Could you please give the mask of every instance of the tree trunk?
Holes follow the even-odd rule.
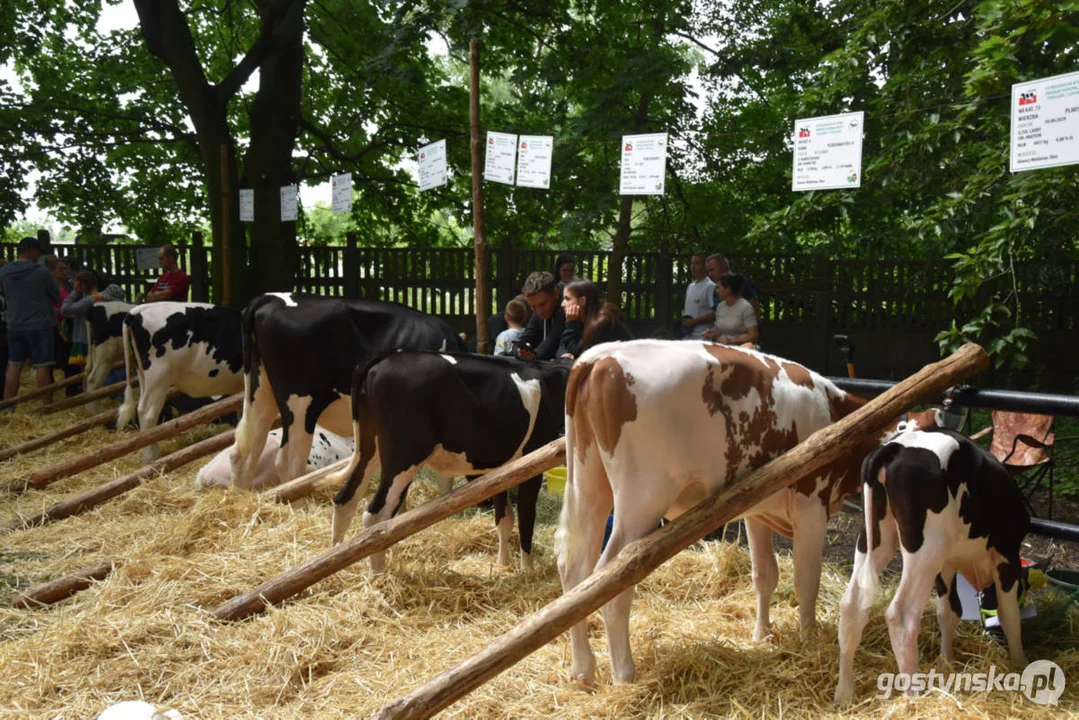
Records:
[[[247,187],[254,188],[254,222],[250,224],[251,249],[249,295],[272,291],[293,291],[298,260],[296,222],[282,222],[280,211],[280,188],[294,182],[292,155],[297,136],[301,99],[303,48],[303,31],[302,14],[298,14],[292,22],[284,23],[279,31],[288,38],[270,53],[261,66],[259,90],[250,108],[250,144],[245,160]]]

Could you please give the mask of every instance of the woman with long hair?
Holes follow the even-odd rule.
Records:
[[[714,329],[705,332],[705,338],[722,344],[737,345],[750,348],[756,348],[761,338],[756,314],[751,304],[741,297],[746,282],[744,276],[737,274],[727,274],[720,277],[716,287],[716,291],[720,299],[715,311]]]
[[[556,281],[557,287],[560,291],[569,283],[577,281],[581,279],[576,274],[576,269],[575,258],[571,253],[559,253],[554,262],[553,269],[553,274]]]
[[[566,323],[557,357],[574,359],[589,348],[600,343],[632,340],[633,336],[623,322],[621,311],[616,304],[602,300],[598,286],[587,280],[577,280],[566,285],[563,289],[562,307],[566,315]]]

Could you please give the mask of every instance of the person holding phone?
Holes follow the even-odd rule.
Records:
[[[550,272],[536,271],[528,276],[521,290],[533,313],[519,339],[520,345],[517,350],[517,357],[526,360],[555,360],[565,326],[565,314],[560,304],[560,299],[555,277]]]

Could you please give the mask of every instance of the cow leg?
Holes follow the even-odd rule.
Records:
[[[313,442],[313,435],[305,430],[302,419],[298,419],[291,427],[287,436],[289,442],[283,443],[277,454],[275,464],[277,472],[281,482],[287,482],[306,474],[307,462]]]
[[[1008,562],[1014,569],[1014,577],[1001,577],[1000,565],[994,573],[994,581],[996,588],[998,611],[998,617],[1008,645],[1010,661],[1014,666],[1021,667],[1026,665],[1027,661],[1023,650],[1018,603],[1018,590],[1019,586],[1018,577],[1020,562],[1018,556]]]
[[[878,523],[874,531],[874,537],[879,532],[880,542],[869,552],[863,552],[860,548],[866,546],[864,525],[859,535],[851,579],[840,603],[839,636],[840,655],[839,678],[833,701],[840,706],[848,704],[853,698],[854,685],[853,678],[853,661],[863,633],[875,595],[877,578],[895,555],[898,544],[898,536],[896,526],[889,511],[883,521]]]
[[[629,636],[629,618],[635,586],[631,586],[604,605],[601,611],[606,629],[613,676],[616,681],[628,683],[633,681],[635,672]],[[613,560],[624,546],[648,534],[656,528],[663,514],[656,506],[638,505],[628,498],[624,498],[622,503],[615,502],[614,520],[611,535],[596,567],[597,571]]]
[[[532,546],[536,516],[536,511],[539,493],[542,485],[542,476],[537,476],[519,485],[517,503],[520,547],[521,551],[521,571],[527,571],[533,569]]]
[[[360,446],[357,442],[357,448],[348,467],[335,477],[331,476],[327,484],[335,485],[341,482],[341,478],[347,478],[346,483],[334,498],[334,511],[332,523],[332,544],[336,545],[342,541],[363,498],[368,484],[379,467],[375,459],[376,452],[372,452],[368,458],[361,457]]]
[[[797,493],[794,498],[795,510],[793,517],[793,541],[794,585],[799,607],[800,633],[803,641],[809,638],[816,629],[816,617],[815,610],[819,589],[823,551],[827,528],[827,511],[824,505],[816,495],[808,497]]]
[[[363,524],[365,529],[385,520],[392,518],[396,513],[410,485],[419,469],[419,466],[413,466],[401,472],[395,473],[388,467],[384,467],[381,481],[376,492],[363,516]],[[376,573],[381,573],[385,571],[386,557],[385,550],[370,555],[372,571]]]
[[[564,594],[569,592],[592,573],[600,554],[607,517],[613,504],[611,489],[597,452],[592,451],[586,464],[575,459],[566,487],[556,539],[559,572]],[[571,648],[571,679],[592,687],[595,682],[595,659],[588,638],[587,620],[583,620],[570,628]]]
[[[514,522],[514,515],[509,500],[509,491],[499,493],[492,498],[494,506],[496,530],[498,537],[498,546],[497,565],[507,567],[511,565],[509,546],[509,542]]]
[[[138,412],[140,428],[140,433],[156,426],[164,406],[168,393],[169,387],[162,383],[150,384],[150,377],[146,376],[147,383],[142,386],[138,404]],[[142,454],[144,464],[152,463],[160,457],[159,446],[155,443],[143,448]]]
[[[956,581],[956,569],[946,565],[936,577],[937,607],[938,624],[941,632],[941,656],[950,663],[954,663],[955,659],[953,647],[956,628],[959,624],[961,615],[961,603],[958,596]]]
[[[257,386],[252,397],[250,388],[251,382],[250,377],[245,373],[244,407],[240,421],[237,427],[231,458],[232,484],[239,489],[250,489],[256,476],[257,466],[273,423],[279,413],[264,367],[259,365],[257,369]],[[290,427],[284,427],[282,433],[282,443],[288,435]]]
[[[752,570],[752,577],[757,603],[757,617],[753,637],[755,642],[763,641],[770,633],[769,607],[771,597],[778,583],[778,566],[773,546],[773,532],[770,527],[751,517],[745,517],[745,523],[751,556]]]
[[[918,671],[918,647],[917,642],[921,617],[930,596],[936,577],[942,570],[946,554],[938,548],[936,538],[928,537],[920,549],[913,553],[903,550],[903,571],[897,592],[886,612],[886,618],[899,672],[912,675]]]

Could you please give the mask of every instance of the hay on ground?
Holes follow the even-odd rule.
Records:
[[[254,493],[194,489],[195,465],[158,478],[84,515],[4,536],[0,559],[0,715],[24,718],[90,718],[113,703],[134,698],[176,707],[188,718],[349,718],[365,716],[480,650],[561,593],[552,547],[559,500],[542,493],[533,572],[510,571],[494,566],[497,541],[490,513],[472,510],[421,532],[389,552],[389,574],[373,578],[365,561],[338,574],[267,614],[236,624],[217,623],[205,611],[326,549],[330,536],[329,493],[299,508],[265,502]],[[887,589],[876,605],[857,658],[856,705],[840,714],[830,704],[838,672],[837,609],[849,571],[826,564],[818,609],[819,637],[800,643],[790,557],[780,556],[781,580],[773,601],[774,642],[752,643],[754,608],[748,553],[737,545],[709,542],[683,553],[646,580],[638,589],[630,628],[638,679],[631,685],[612,685],[602,624],[596,614],[589,620],[601,675],[596,693],[585,693],[568,681],[569,638],[562,636],[449,709],[446,717],[553,718],[890,716],[895,717],[1025,717],[1047,712],[1016,693],[934,695],[916,699],[875,700],[877,674],[896,670],[883,617]],[[109,578],[48,610],[14,610],[8,601],[16,591],[108,557],[118,562]],[[138,453],[38,491],[0,499],[0,523],[140,467]],[[1071,682],[1053,716],[1078,715],[1079,660],[1074,610],[1051,637],[1027,648],[1029,658],[1053,658]],[[46,450],[0,464],[0,483],[112,441],[116,436],[101,428]],[[1007,667],[1007,652],[964,622],[956,645],[962,672]],[[82,409],[43,418],[17,412],[7,417],[1,444],[14,443],[86,416]],[[920,639],[923,670],[945,671],[932,609],[927,607]],[[216,425],[161,444],[164,453],[224,428]],[[410,495],[412,505],[435,495],[432,485],[419,482]]]

